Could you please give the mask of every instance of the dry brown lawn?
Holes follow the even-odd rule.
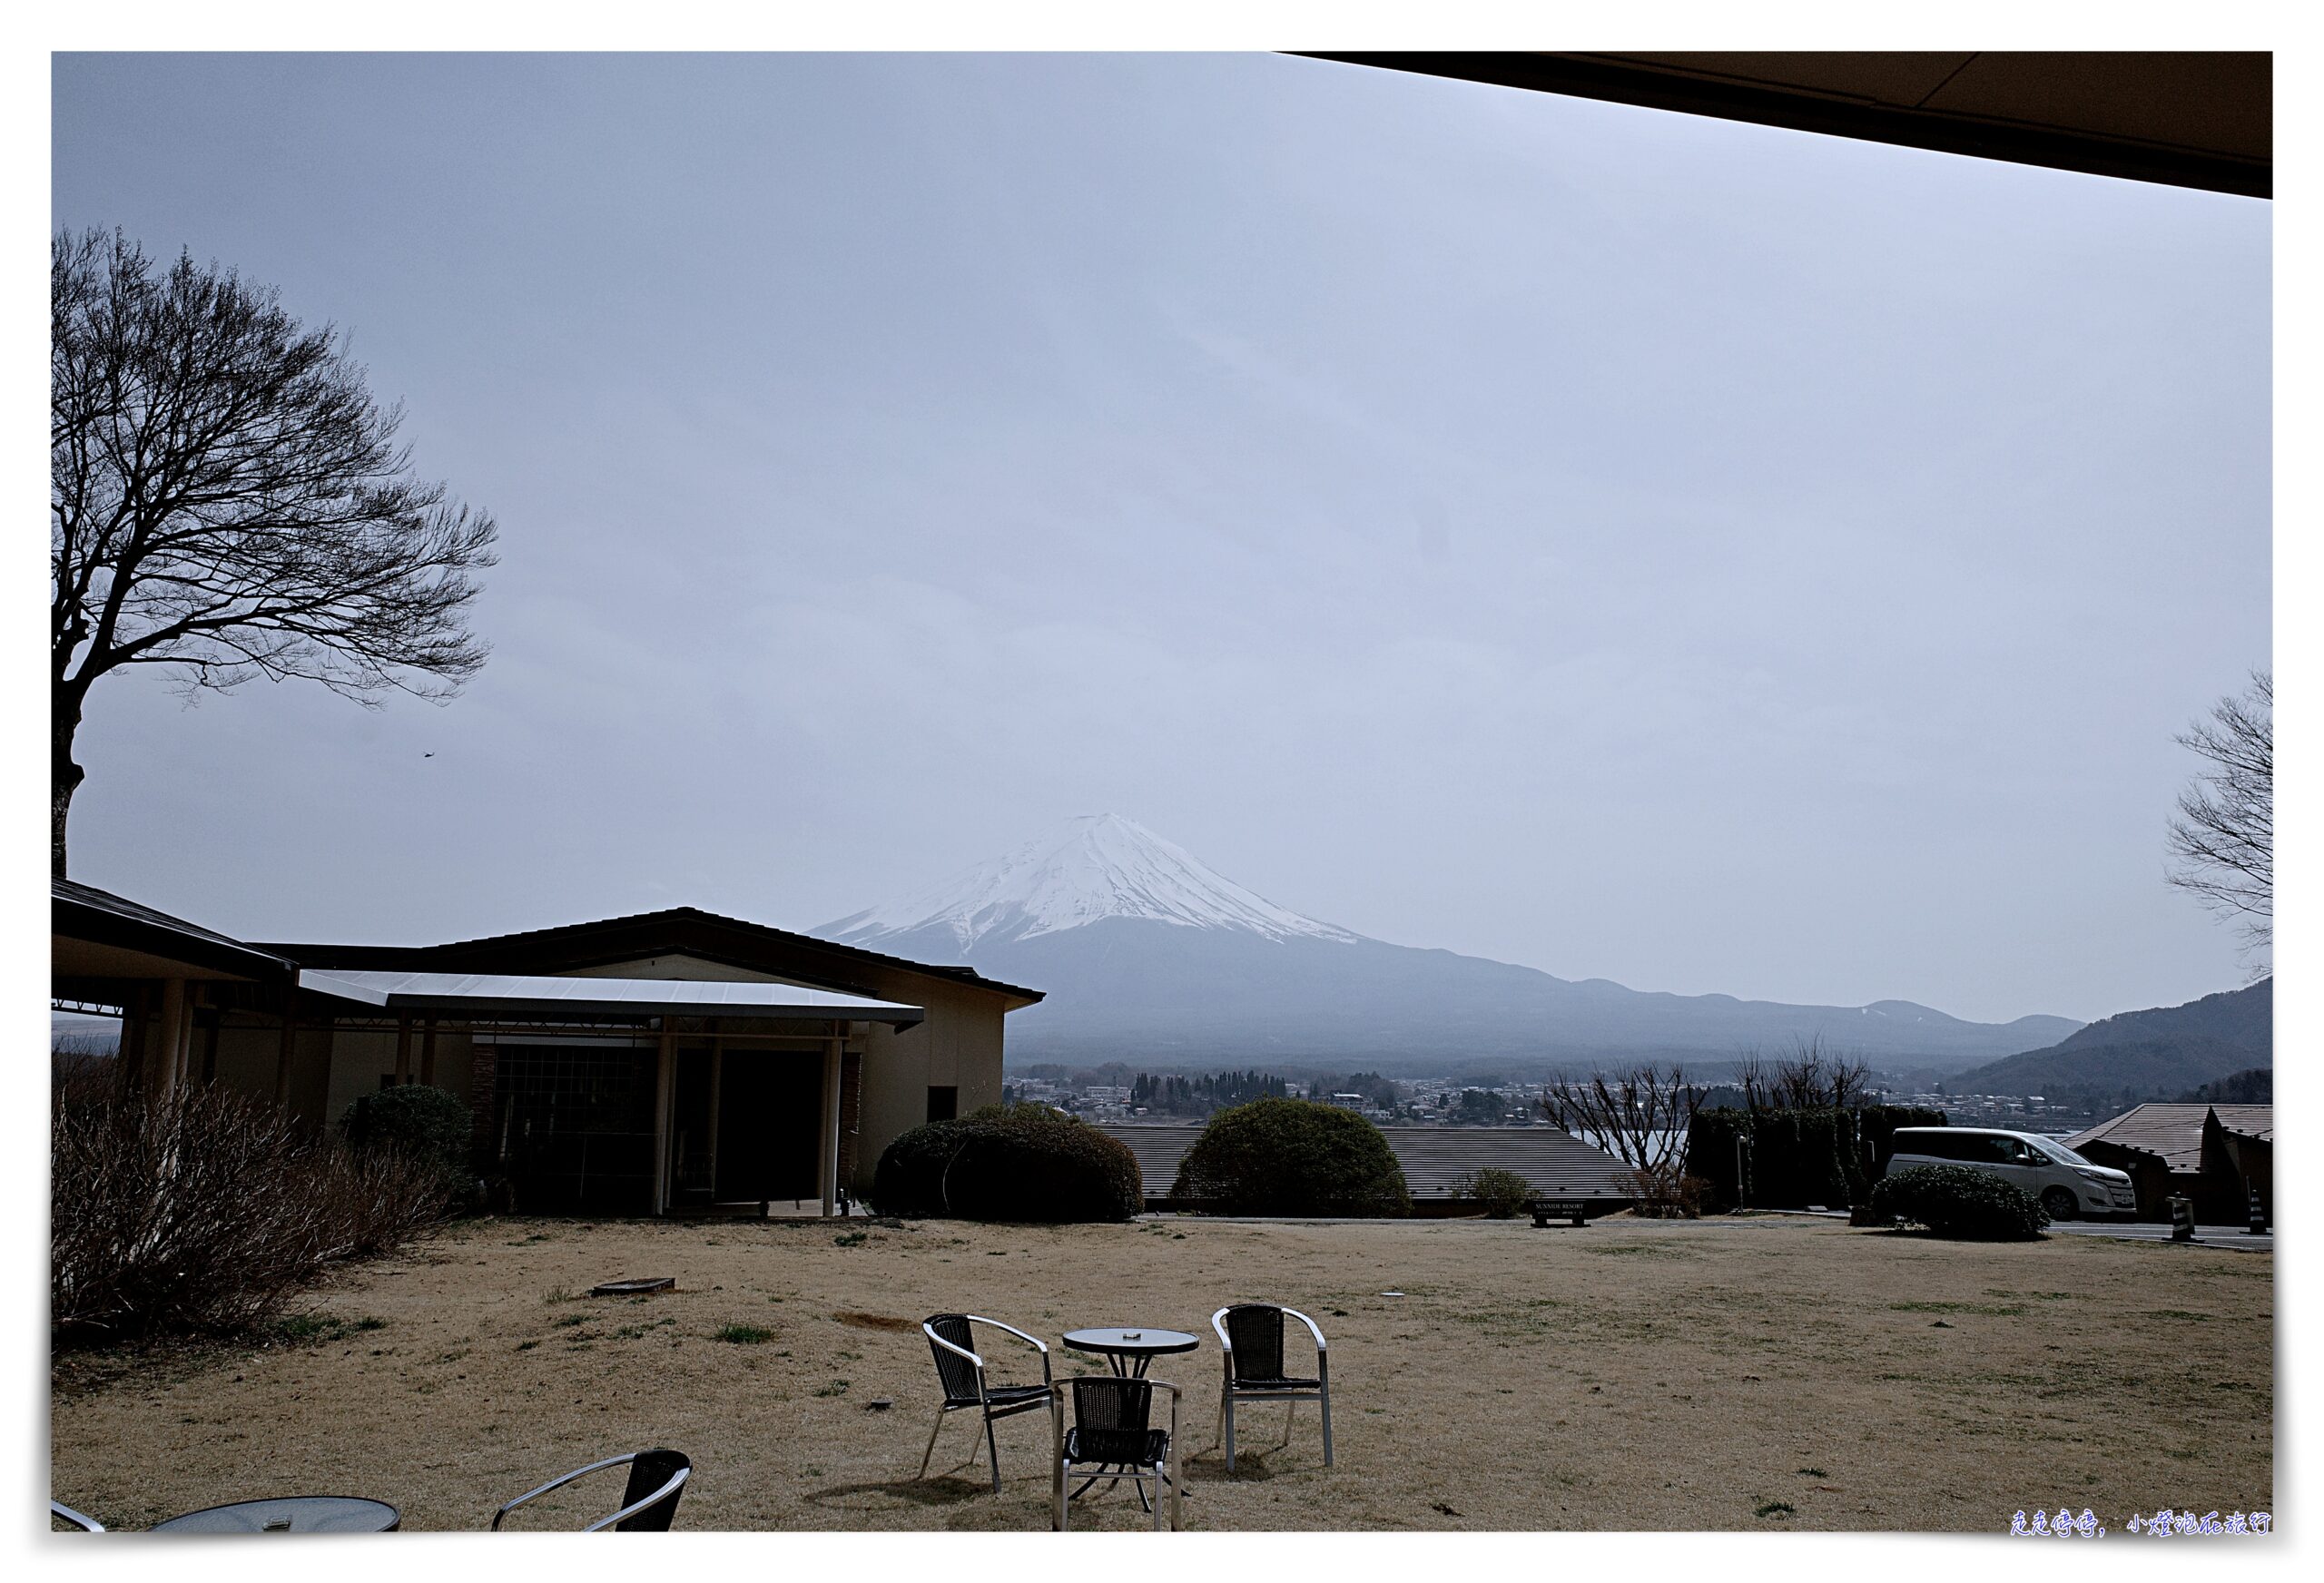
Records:
[[[1182,1388],[1188,1529],[1997,1529],[2019,1509],[2090,1506],[2112,1528],[2134,1510],[2272,1509],[2272,1256],[2063,1236],[2014,1246],[1948,1244],[1788,1216],[1712,1223],[1600,1222],[1583,1231],[1477,1221],[1328,1225],[1174,1222],[1049,1229],[920,1222],[849,1240],[826,1224],[484,1221],[453,1228],[406,1257],[350,1271],[310,1306],[330,1322],[302,1341],[62,1361],[53,1381],[53,1481],[58,1498],[122,1527],[259,1493],[361,1493],[399,1505],[408,1529],[481,1529],[498,1502],[584,1460],[657,1442],[688,1451],[698,1466],[677,1520],[684,1529],[1045,1529],[1049,1418],[1029,1413],[998,1425],[1005,1492],[991,1494],[970,1414],[949,1421],[927,1480],[914,1479],[937,1395],[921,1317],[949,1308],[994,1314],[1050,1340],[1059,1377],[1104,1366],[1055,1347],[1065,1329],[1115,1322],[1199,1332],[1204,1346],[1154,1371]],[[1324,1470],[1315,1408],[1305,1405],[1285,1447],[1282,1409],[1246,1411],[1233,1476],[1212,1444],[1220,1364],[1207,1315],[1226,1301],[1280,1300],[1315,1315],[1331,1339],[1337,1468]],[[1133,1528],[1147,1522],[1127,1484],[1076,1504],[1076,1527]],[[601,1475],[596,1490],[515,1526],[572,1526],[611,1509],[619,1480]],[[675,1293],[626,1301],[576,1296],[601,1280],[672,1274]],[[718,1340],[726,1326],[753,1327],[764,1340]]]

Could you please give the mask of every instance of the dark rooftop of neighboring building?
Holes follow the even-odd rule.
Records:
[[[2200,1169],[2205,1113],[2216,1113],[2221,1126],[2228,1131],[2272,1142],[2272,1106],[2151,1103],[2140,1106],[2064,1140],[2067,1147],[2079,1149],[2088,1143],[2100,1142],[2154,1155],[2164,1160],[2171,1170],[2192,1173]]]

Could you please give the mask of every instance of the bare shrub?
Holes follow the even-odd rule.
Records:
[[[1539,1104],[1551,1123],[1613,1155],[1635,1171],[1659,1171],[1682,1155],[1687,1130],[1702,1094],[1678,1065],[1663,1070],[1649,1065],[1617,1073],[1597,1070],[1585,1079],[1559,1075],[1547,1086]]]
[[[1633,1214],[1643,1218],[1699,1218],[1709,1185],[1703,1178],[1684,1173],[1676,1162],[1669,1162],[1656,1168],[1626,1171],[1620,1179]]]
[[[335,1140],[308,1134],[288,1112],[264,1100],[215,1086],[192,1086],[156,1098],[124,1087],[112,1072],[59,1074],[52,1102],[52,1328],[60,1342],[101,1342],[175,1332],[223,1332],[261,1326],[331,1262],[384,1254],[441,1217],[446,1186],[431,1165],[389,1152],[355,1153]]]
[[[1851,1108],[1863,1105],[1870,1096],[1870,1068],[1861,1055],[1844,1054],[1827,1043],[1820,1033],[1804,1039],[1796,1038],[1789,1051],[1770,1060],[1753,1048],[1738,1064],[1737,1080],[1751,1110]]]

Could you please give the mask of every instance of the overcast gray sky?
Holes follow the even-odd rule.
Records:
[[[100,682],[81,738],[74,876],[246,936],[424,942],[686,903],[803,929],[916,888],[1083,811],[1123,811],[1282,905],[1368,934],[1653,988],[1847,1004],[1898,996],[1981,1019],[2167,1004],[2240,982],[2234,934],[2164,884],[2163,820],[2194,762],[2171,737],[2270,655],[2270,223],[2267,204],[1277,56],[207,56],[62,57],[55,72],[54,218],[222,261],[348,331],[379,397],[405,400],[419,467],[500,518],[503,558],[475,613],[495,658],[459,702],[364,712],[311,687],[257,685],[184,709],[157,674]]]

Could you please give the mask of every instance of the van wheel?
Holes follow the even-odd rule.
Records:
[[[2073,1195],[2065,1188],[2054,1186],[2043,1191],[2040,1202],[2053,1222],[2069,1221],[2077,1217],[2077,1205]]]

